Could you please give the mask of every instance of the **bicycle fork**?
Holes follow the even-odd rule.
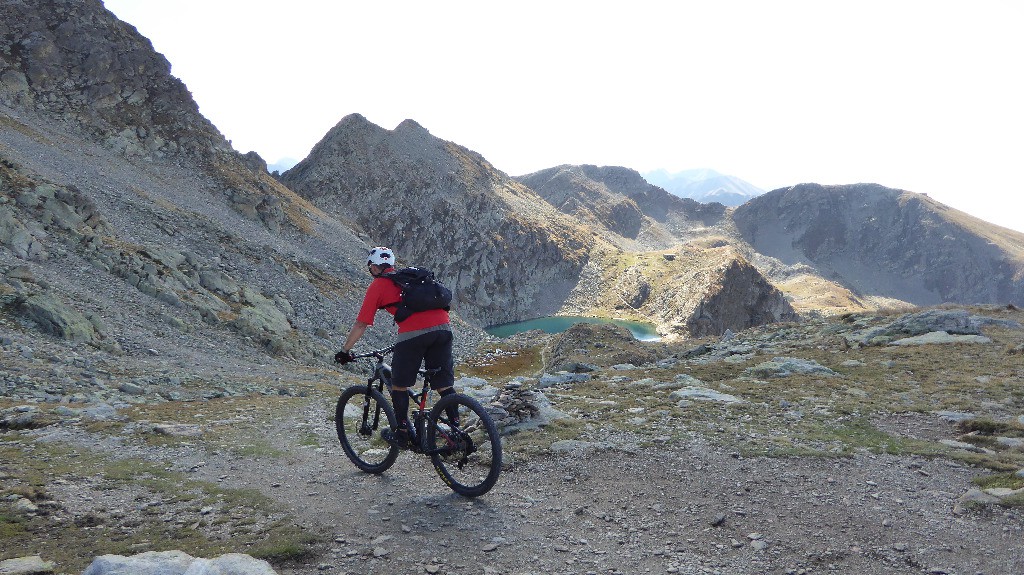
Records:
[[[368,389],[364,396],[362,420],[362,424],[360,428],[359,433],[364,436],[370,436],[378,428],[381,409],[380,405],[376,405],[371,424],[368,420],[371,401],[371,395],[369,389]]]

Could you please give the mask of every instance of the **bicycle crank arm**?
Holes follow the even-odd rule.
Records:
[[[449,448],[439,448],[435,449],[427,450],[422,450],[421,453],[428,456],[435,455],[439,455],[450,454],[452,450]]]

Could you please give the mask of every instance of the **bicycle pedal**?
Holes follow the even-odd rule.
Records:
[[[388,428],[381,431],[381,438],[391,446],[404,450],[413,449],[414,445],[418,450],[418,447],[415,440],[410,437],[408,433],[396,432],[389,428]]]

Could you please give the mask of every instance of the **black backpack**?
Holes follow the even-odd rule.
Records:
[[[433,272],[424,268],[408,267],[381,274],[395,283],[401,291],[401,300],[381,307],[388,307],[394,304],[398,306],[394,318],[395,323],[400,323],[416,312],[437,309],[449,310],[452,299],[452,294],[450,290],[435,280]]]

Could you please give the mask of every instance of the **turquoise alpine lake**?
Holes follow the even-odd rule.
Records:
[[[585,323],[602,324],[611,323],[627,328],[637,340],[646,341],[653,341],[661,339],[653,325],[639,322],[613,319],[572,316],[549,316],[524,321],[490,326],[484,329],[488,334],[502,338],[526,331],[539,329],[547,333],[561,333],[577,323]]]

